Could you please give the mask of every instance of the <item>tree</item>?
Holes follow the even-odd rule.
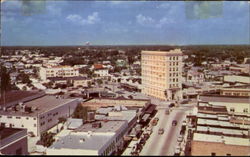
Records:
[[[1,94],[2,94],[7,91],[10,90],[11,85],[10,80],[10,76],[8,72],[7,71],[6,67],[2,66],[1,67]]]
[[[99,85],[100,85],[104,82],[100,79],[97,79],[98,86]]]
[[[92,83],[90,82],[92,81],[88,81],[87,85],[88,83],[88,88],[90,88]]]
[[[82,103],[79,103],[76,108],[74,112],[72,117],[75,118],[85,119],[86,120],[87,119],[88,107],[84,107],[80,104]]]
[[[30,84],[32,82],[29,77],[30,76],[24,73],[20,73],[22,74],[19,74],[17,78],[20,80],[21,80],[22,83]]]
[[[43,146],[47,147],[51,146],[51,145],[55,140],[53,137],[53,133],[49,132],[49,133],[46,132],[42,134],[41,137],[41,141]]]
[[[58,123],[64,123],[68,120],[64,117],[59,117],[58,119]]]

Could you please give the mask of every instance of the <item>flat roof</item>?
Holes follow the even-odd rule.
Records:
[[[182,55],[182,53],[181,49],[171,49],[168,51],[153,51],[143,50],[142,49],[141,54],[146,55],[161,55],[165,56],[166,55],[170,55],[177,56]]]
[[[41,94],[43,92],[35,91],[25,91],[13,90],[15,91],[11,91],[7,92],[0,97],[0,106],[5,104],[7,105],[8,103],[15,102],[20,100],[21,101],[26,98],[37,95]]]
[[[84,133],[79,133],[69,132],[71,133],[67,135],[59,138],[55,143],[48,148],[51,149],[58,149],[65,148],[72,149],[72,152],[74,149],[93,150],[97,150],[97,151],[101,149],[115,134],[100,134],[88,135]]]
[[[237,103],[250,103],[250,97],[235,97],[229,96],[213,95],[203,95],[199,97],[201,98],[200,99],[203,101],[208,102],[222,102]]]
[[[248,138],[232,137],[227,136],[213,135],[201,133],[194,133],[193,140],[194,141],[210,142],[214,142],[223,143],[224,140],[225,144],[232,145],[245,146],[249,147],[250,143],[249,139]]]
[[[93,123],[87,123],[76,129],[75,131],[80,132],[90,132],[88,131],[96,132],[100,132],[98,133],[102,132],[106,133],[110,132],[114,133],[119,131],[117,130],[121,130],[119,129],[121,128],[125,125],[126,121],[122,121],[119,120],[115,121],[99,121],[93,122],[96,123],[101,123],[101,128],[93,128],[92,125]]]
[[[211,132],[221,133],[231,135],[244,135],[242,134],[248,135],[248,131],[239,129],[232,129],[224,128],[212,127],[208,126],[210,127],[204,126],[197,126],[197,130],[195,131],[207,131],[209,130]]]
[[[224,127],[222,126],[227,127],[237,127],[235,126],[231,123],[227,121],[223,121],[208,119],[200,119],[200,117],[197,121],[198,126],[200,123],[200,125],[204,125],[215,126],[213,125],[219,126],[221,126]]]
[[[10,128],[0,128],[0,140],[2,140],[9,137],[10,136],[24,130],[24,129]]]
[[[78,99],[68,99],[56,98],[56,96],[47,96],[49,95],[38,98],[34,100],[27,102],[22,105],[24,105],[28,107],[37,108],[37,109],[30,113],[20,111],[0,111],[0,114],[3,115],[8,115],[25,116],[37,116],[37,115],[48,111],[58,106],[77,100]]]
[[[120,100],[133,101],[146,101],[147,102],[151,99],[130,99],[118,97],[119,98],[94,98],[87,101],[88,102],[94,101],[97,100],[103,100],[101,99],[108,100],[112,100],[110,101],[115,100],[113,101]]]

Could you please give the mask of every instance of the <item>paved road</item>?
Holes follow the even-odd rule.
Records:
[[[169,115],[165,115],[165,110],[160,108],[155,116],[160,118],[158,124],[153,128],[153,132],[150,137],[147,141],[140,154],[141,155],[174,155],[175,147],[177,144],[177,140],[181,128],[182,122],[185,117],[185,115],[190,111],[187,111],[193,107],[190,105],[182,107],[179,107],[173,110]],[[165,131],[163,135],[158,135],[158,129],[163,127]],[[173,120],[177,120],[178,122],[177,126],[172,126],[172,122]]]

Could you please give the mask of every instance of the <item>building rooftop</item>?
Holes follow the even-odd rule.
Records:
[[[176,55],[174,56],[179,55],[177,56],[182,55],[182,51],[179,49],[171,49],[173,50],[165,51],[151,51],[143,50],[141,53],[144,55],[164,55],[162,56],[169,55]]]
[[[23,131],[23,129],[9,128],[0,128],[0,141],[13,135],[21,131]]]
[[[75,149],[95,150],[99,150],[115,135],[113,134],[99,134],[89,135],[81,132],[75,133],[76,132],[71,132],[71,133],[65,136],[59,138],[53,145],[48,148],[53,149],[59,149],[63,148],[72,149],[72,151]]]
[[[0,101],[0,106],[4,106],[8,107],[14,104],[19,104],[17,103],[21,102],[32,99],[39,97],[43,95],[45,95],[45,93],[44,92],[34,91],[23,91],[13,90],[15,91],[11,91],[7,92],[1,96]]]
[[[79,127],[83,124],[83,119],[68,118],[67,123],[67,128],[70,129],[75,129]]]
[[[210,127],[204,126],[197,126],[197,130],[195,131],[201,131],[208,132],[206,131],[214,132],[211,134],[216,133],[222,133],[228,135],[246,135],[246,136],[248,135],[248,131],[247,130],[237,129],[220,128],[216,127],[212,127],[208,126]]]
[[[93,67],[94,65],[94,69],[100,69],[104,68],[102,64],[94,64]]]
[[[193,140],[194,141],[212,142],[223,143],[224,143],[228,145],[233,145],[244,146],[248,146],[249,148],[250,142],[248,138],[232,137],[227,136],[213,135],[201,133],[194,133]]]
[[[204,95],[200,96],[201,101],[208,102],[222,102],[237,103],[250,103],[250,101],[249,97],[233,97],[229,96],[215,95]]]
[[[89,131],[97,133],[97,132],[100,133],[107,133],[109,132],[114,133],[119,131],[122,127],[126,127],[127,123],[126,121],[98,121],[94,123],[96,123],[101,123],[101,127],[100,128],[96,128],[92,127],[92,125],[93,123],[87,123],[76,129],[75,131],[80,132],[89,132]]]
[[[27,107],[31,107],[33,109],[31,113],[25,112],[20,111],[22,110],[14,111],[0,111],[0,114],[3,115],[8,115],[25,116],[37,116],[37,115],[48,111],[54,108],[65,104],[77,100],[75,99],[68,99],[58,98],[54,96],[43,96],[43,97],[35,99],[35,100],[30,101],[23,104],[24,105]]]

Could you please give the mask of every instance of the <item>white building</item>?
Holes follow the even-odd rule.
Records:
[[[151,96],[161,99],[166,100],[178,100],[182,99],[182,90],[181,92],[182,86],[182,52],[179,48],[174,50],[166,51],[142,51],[141,53],[142,81],[142,93]]]
[[[33,132],[34,136],[39,136],[44,132],[56,125],[58,122],[58,118],[63,117],[67,117],[73,113],[78,103],[78,99],[68,99],[58,98],[54,96],[41,96],[43,97],[36,98],[27,102],[16,104],[13,104],[9,107],[0,111],[0,123],[4,123],[6,127],[15,128],[25,128],[29,131],[27,132]]]
[[[234,97],[230,96],[210,95],[203,95],[205,96],[200,96],[200,102],[204,102],[210,104],[208,105],[219,106],[225,106],[229,114],[240,115],[245,115],[250,116],[250,111],[249,98],[247,97]]]
[[[106,68],[100,68],[102,69],[97,69],[93,72],[96,74],[101,77],[104,77],[109,76],[108,69]]]
[[[40,67],[40,78],[44,81],[48,79],[50,77],[70,77],[79,76],[79,70],[80,69],[69,66],[49,66],[45,67]]]
[[[224,82],[239,83],[249,84],[250,82],[250,77],[249,76],[245,76],[231,75],[225,75],[224,78]]]
[[[117,151],[123,147],[123,137],[127,130],[127,121],[106,121],[108,122],[101,121],[97,121],[99,122],[89,123],[85,124],[78,128],[73,131],[69,131],[67,130],[63,131],[62,135],[58,137],[56,141],[46,151],[47,155],[110,155]]]
[[[204,74],[201,72],[191,70],[187,72],[187,76],[186,81],[189,83],[195,84],[198,83],[203,83],[205,81]]]

